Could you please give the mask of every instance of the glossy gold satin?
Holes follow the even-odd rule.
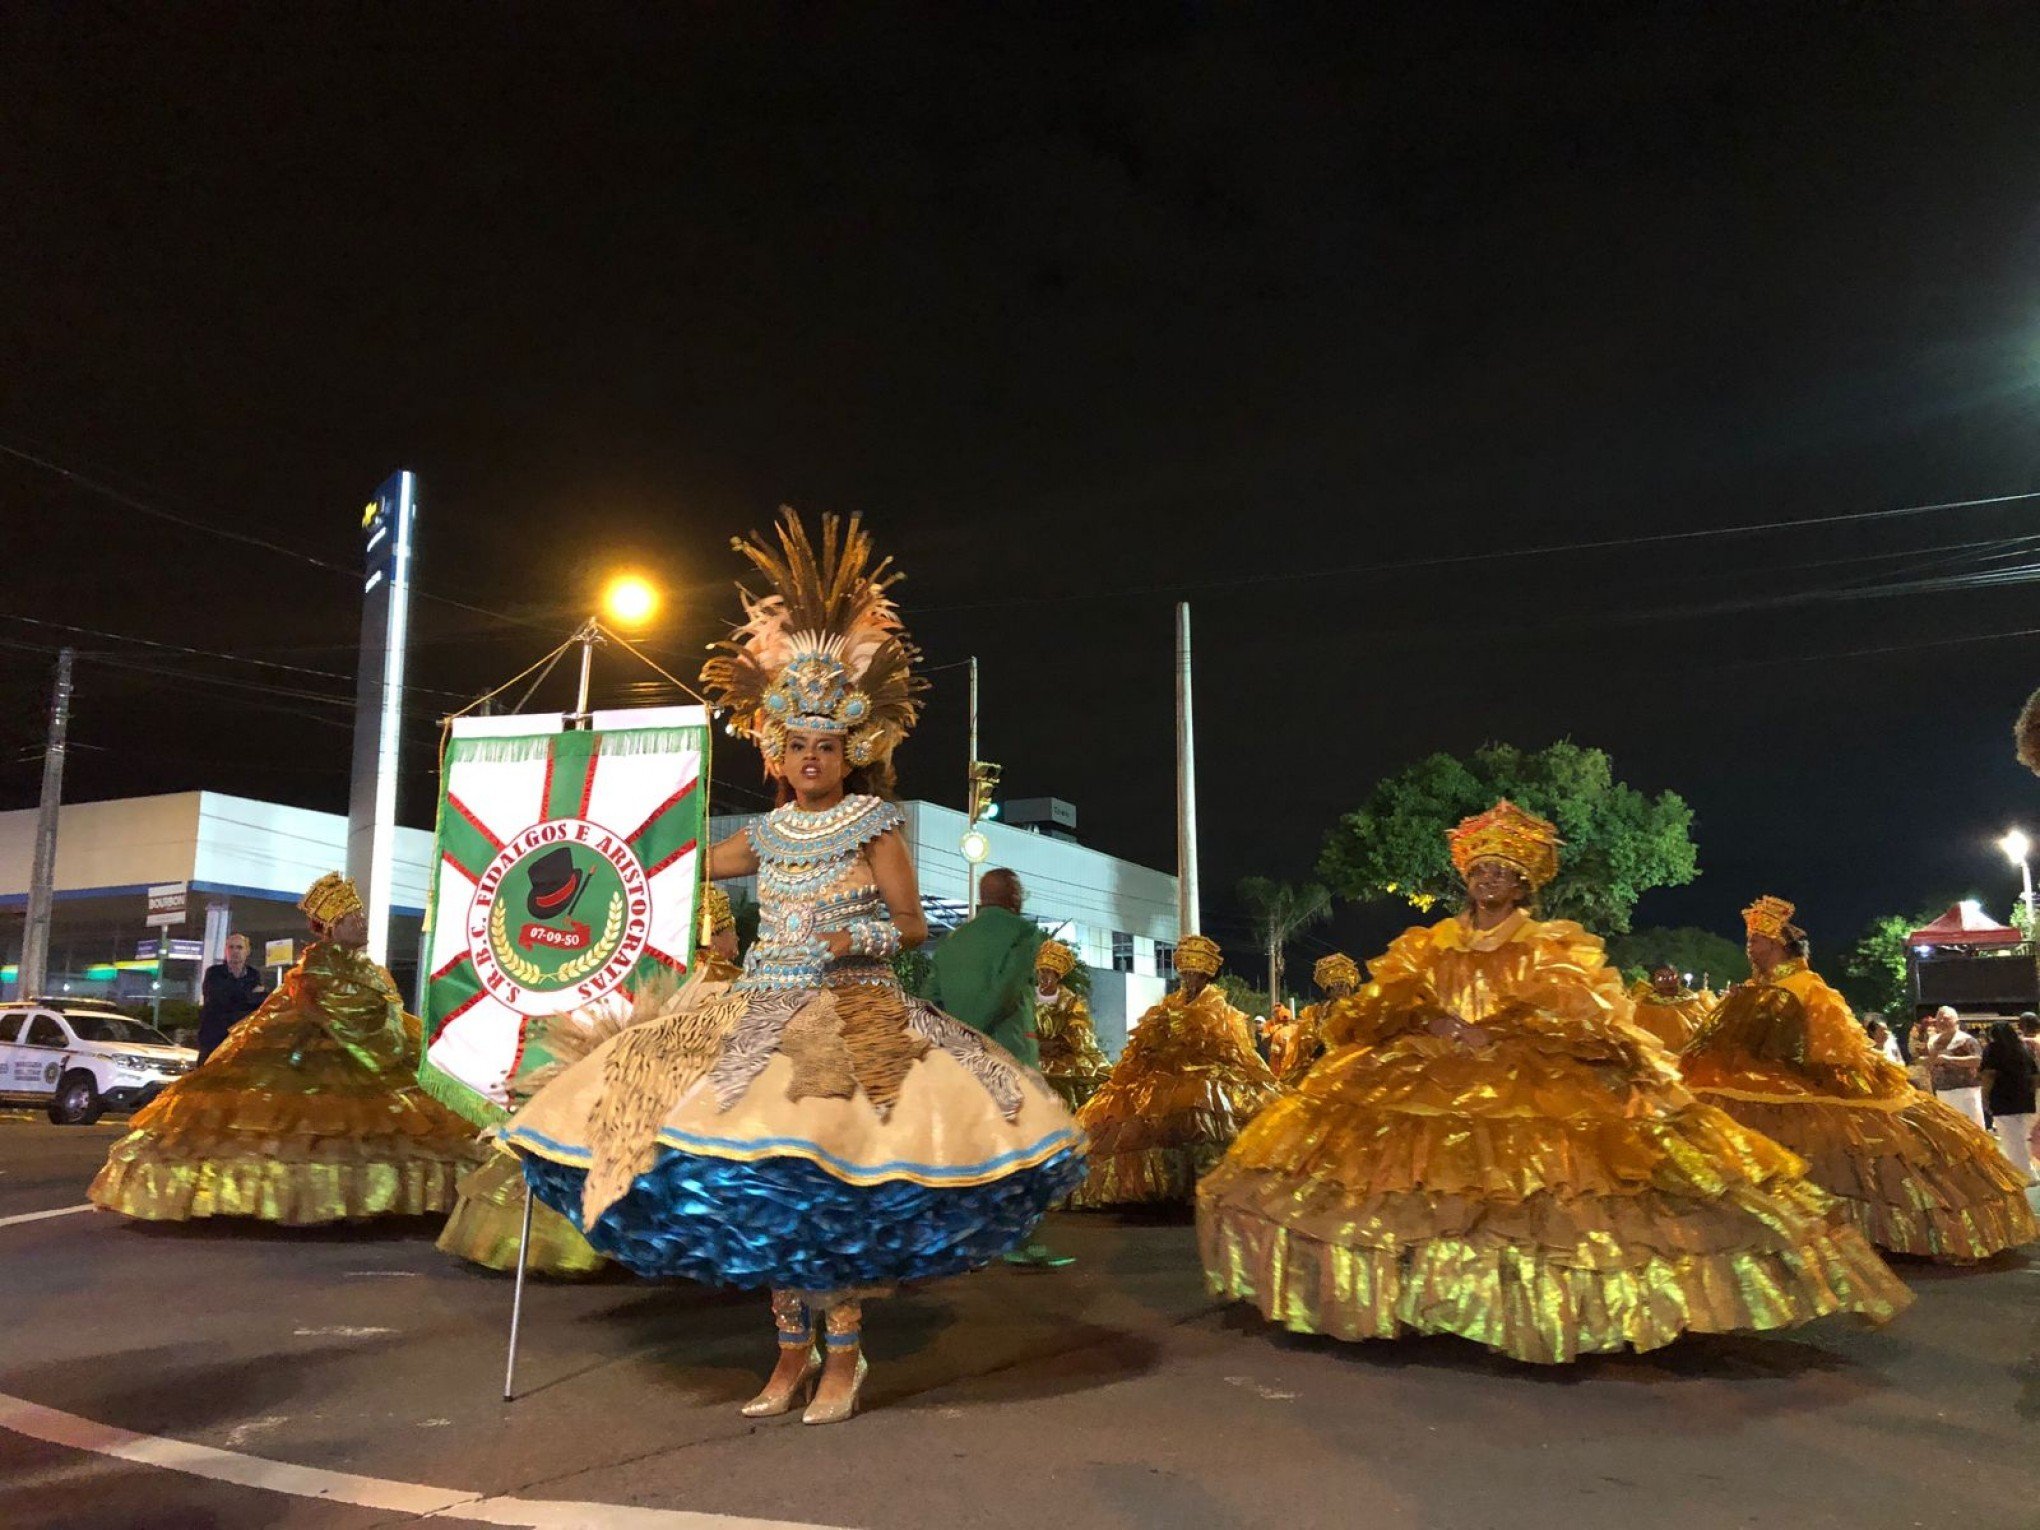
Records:
[[[1647,981],[1638,981],[1629,992],[1634,1005],[1633,1019],[1636,1025],[1651,1035],[1673,1053],[1681,1052],[1705,1025],[1713,1005],[1708,996],[1683,987],[1673,996],[1659,995]]]
[[[315,943],[262,1007],[240,1024],[204,1065],[176,1081],[136,1116],[89,1188],[93,1202],[126,1215],[153,1220],[235,1215],[294,1225],[381,1215],[443,1212],[454,1204],[457,1178],[481,1156],[470,1125],[422,1092],[415,1080],[419,1022],[405,1013],[389,975],[358,951]]]
[[[519,1158],[499,1148],[482,1165],[460,1178],[458,1203],[436,1242],[439,1250],[497,1271],[514,1271],[517,1262],[525,1197],[525,1183]],[[563,1215],[534,1198],[532,1229],[526,1263],[528,1271],[559,1277],[584,1276],[598,1272],[608,1264]]]
[[[1891,1251],[1961,1262],[1981,1259],[2040,1237],[2021,1176],[2003,1156],[1992,1136],[1911,1083],[1902,1069],[1881,1056],[1838,993],[1800,962],[1729,993],[1680,1062],[1688,1086],[1751,1128],[1774,1138],[1806,1160],[1811,1179],[1834,1196],[1865,1237]]]
[[[1108,1080],[1079,1113],[1078,1123],[1091,1140],[1089,1175],[1067,1204],[1082,1208],[1134,1202],[1189,1202],[1199,1176],[1219,1160],[1239,1130],[1277,1092],[1274,1077],[1252,1046],[1247,1018],[1227,1003],[1218,989],[1208,987],[1192,1002],[1173,992],[1140,1019]]]
[[[1036,1003],[1036,1026],[1039,1050],[1039,1070],[1072,1112],[1078,1110],[1094,1095],[1110,1074],[1112,1064],[1098,1046],[1087,1002],[1067,986],[1059,989],[1053,1001]]]
[[[1659,1041],[1632,1025],[1629,1002],[1597,939],[1571,923],[1515,917],[1484,935],[1460,918],[1405,933],[1371,968],[1367,987],[1332,1006],[1325,1029],[1342,1043],[1248,1126],[1198,1191],[1200,1242],[1212,1290],[1249,1301],[1286,1327],[1356,1340],[1414,1332],[1458,1334],[1525,1361],[1562,1362],[1591,1351],[1662,1346],[1682,1332],[1782,1327],[1841,1310],[1886,1320],[1911,1296],[1785,1150],[1689,1095]],[[1429,1021],[1448,1016],[1486,1032],[1466,1045],[1430,1033]]]
[[[1296,1084],[1324,1052],[1322,1025],[1328,1004],[1320,1003],[1307,1006],[1288,1023],[1270,1025],[1268,1031],[1268,1062],[1271,1071],[1281,1083]]]

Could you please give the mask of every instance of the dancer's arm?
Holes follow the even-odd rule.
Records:
[[[748,876],[756,873],[760,863],[757,853],[746,832],[739,830],[712,847],[709,853],[707,875],[710,880],[724,880]]]

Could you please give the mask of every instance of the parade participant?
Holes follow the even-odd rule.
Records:
[[[1072,1207],[1093,1208],[1126,1203],[1190,1203],[1198,1177],[1219,1161],[1242,1126],[1275,1094],[1275,1079],[1253,1046],[1249,1021],[1211,982],[1223,963],[1216,941],[1194,934],[1183,936],[1174,953],[1180,985],[1138,1020],[1117,1065],[1077,1118],[1092,1143],[1090,1175],[1069,1202]]]
[[[1685,984],[1677,968],[1671,962],[1660,962],[1651,968],[1648,979],[1637,983],[1631,990],[1635,1023],[1674,1053],[1681,1051],[1703,1025],[1709,1009],[1708,999]]]
[[[1087,999],[1071,981],[1079,965],[1074,951],[1068,945],[1053,940],[1045,942],[1036,955],[1034,1000],[1041,1072],[1071,1110],[1080,1110],[1109,1076],[1112,1064],[1097,1044]]]
[[[1023,916],[1024,888],[1018,875],[1005,867],[986,871],[979,887],[979,910],[935,946],[921,996],[986,1036],[1024,1064],[1037,1067],[1039,1056],[1031,978],[1044,936],[1039,927]]]
[[[739,974],[737,925],[729,898],[720,888],[702,889],[701,940],[685,982],[677,988],[647,986],[630,996],[615,992],[593,1006],[536,1020],[533,1038],[553,1062],[508,1084],[513,1109],[520,1108],[543,1085],[628,1026],[683,1013],[722,994]],[[440,1251],[499,1272],[515,1270],[520,1246],[526,1187],[521,1158],[500,1145],[500,1131],[487,1134],[492,1149],[486,1162],[460,1179],[458,1201],[436,1243]],[[566,1217],[542,1202],[535,1202],[525,1264],[529,1271],[560,1277],[589,1275],[607,1265]]]
[[[1975,1261],[2036,1237],[2035,1219],[2023,1193],[2025,1183],[1982,1129],[1910,1083],[1904,1072],[1879,1055],[1839,994],[1808,968],[1806,934],[1792,923],[1794,905],[1766,895],[1744,911],[1753,980],[1727,995],[1680,1061],[1688,1087],[1805,1160],[1811,1179],[1836,1198],[1863,1235],[1887,1250],[1953,1261]]]
[[[772,580],[772,593],[744,597],[747,620],[703,669],[703,682],[738,734],[757,743],[782,804],[710,851],[711,878],[757,877],[761,927],[738,980],[719,1001],[624,1032],[542,1089],[505,1132],[537,1193],[575,1222],[595,1248],[638,1273],[770,1290],[780,1359],[746,1416],[784,1415],[812,1387],[806,1423],[833,1423],[852,1416],[865,1374],[861,1301],[898,1283],[970,1270],[1021,1244],[1044,1211],[1082,1177],[1083,1140],[1054,1094],[1036,1076],[970,1028],[900,989],[890,958],[928,933],[901,811],[889,798],[892,753],[918,715],[912,651],[888,594],[889,564],[874,565],[860,524],[825,518],[818,548],[787,511],[774,548],[761,539],[735,545]]]
[[[1271,1046],[1270,1065],[1279,1080],[1292,1085],[1300,1081],[1326,1049],[1322,1025],[1331,1007],[1354,992],[1360,985],[1360,973],[1356,963],[1343,953],[1334,953],[1317,960],[1313,970],[1313,979],[1324,997],[1320,1002],[1304,1007],[1280,1054]]]
[[[453,1206],[458,1178],[480,1155],[470,1126],[416,1085],[420,1022],[404,1012],[394,981],[366,954],[367,914],[352,882],[334,872],[319,879],[300,902],[313,941],[270,999],[234,1028],[206,1065],[178,1079],[133,1119],[132,1130],[115,1145],[87,1193],[100,1206],[151,1221],[239,1215],[293,1226],[375,1216],[441,1213]]]
[[[1656,1348],[1684,1333],[1779,1328],[1845,1309],[1888,1319],[1911,1297],[1853,1228],[1829,1226],[1830,1199],[1804,1180],[1793,1157],[1687,1093],[1662,1047],[1630,1023],[1627,997],[1598,940],[1573,922],[1535,918],[1529,902],[1558,870],[1556,829],[1505,800],[1450,832],[1450,854],[1467,887],[1466,911],[1433,926],[1409,929],[1371,964],[1368,986],[1335,1006],[1326,1023],[1329,1055],[1253,1123],[1199,1189],[1198,1231],[1209,1285],[1294,1330],[1356,1340],[1413,1332],[1457,1334],[1524,1361],[1564,1362],[1591,1351]]]

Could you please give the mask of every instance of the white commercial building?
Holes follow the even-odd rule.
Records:
[[[63,805],[59,822],[49,973],[51,991],[135,1000],[191,997],[204,965],[216,960],[230,930],[249,935],[258,962],[271,939],[301,943],[306,929],[295,902],[317,878],[346,864],[346,817],[206,791]],[[15,998],[38,813],[30,809],[0,813],[0,992]],[[424,830],[398,829],[393,879],[392,970],[408,993],[412,989],[433,836]],[[161,926],[149,925],[150,889],[184,889],[181,918]],[[159,900],[176,908],[174,893]]]

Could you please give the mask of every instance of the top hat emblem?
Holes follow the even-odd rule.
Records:
[[[553,920],[569,915],[588,883],[591,873],[576,866],[570,848],[560,846],[533,861],[529,869],[529,891],[526,904],[529,915],[541,920]]]

